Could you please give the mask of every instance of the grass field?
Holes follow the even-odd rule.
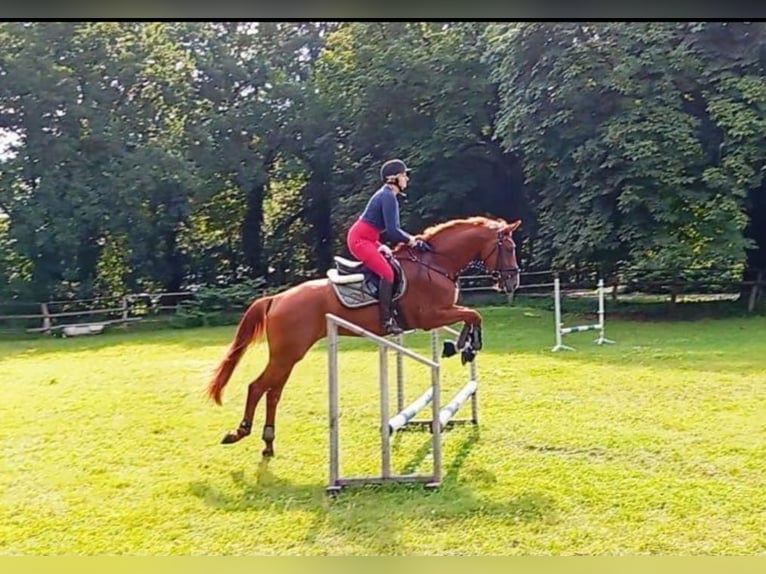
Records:
[[[607,321],[607,336],[618,341],[614,346],[593,346],[594,332],[570,335],[565,340],[578,350],[551,354],[554,322],[548,310],[485,307],[485,349],[479,356],[481,427],[456,427],[444,436],[445,482],[436,493],[415,485],[350,489],[334,500],[325,495],[328,462],[326,348],[322,341],[295,370],[284,394],[277,423],[276,458],[261,462],[262,403],[250,438],[229,447],[218,442],[241,418],[246,386],[265,362],[264,343],[251,347],[226,390],[222,409],[207,401],[203,388],[233,336],[234,327],[146,332],[113,332],[93,338],[0,341],[0,554],[302,554],[478,554],[511,555],[764,554],[766,544],[766,317],[674,322]],[[369,342],[343,338],[341,359],[343,474],[379,473],[377,351]],[[409,432],[397,436],[394,447],[395,471],[429,470],[428,433]],[[455,393],[467,376],[457,357],[444,363],[444,396]],[[408,400],[421,393],[428,381],[426,369],[407,361]],[[427,334],[409,336],[412,347],[427,352]]]

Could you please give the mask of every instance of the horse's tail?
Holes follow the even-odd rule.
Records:
[[[225,357],[217,369],[214,376],[210,382],[207,390],[208,396],[218,404],[222,404],[222,393],[240,359],[250,344],[262,336],[266,325],[266,318],[274,297],[268,296],[259,299],[252,303],[246,311],[240,321],[234,338]]]

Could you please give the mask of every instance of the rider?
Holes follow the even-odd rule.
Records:
[[[380,177],[384,183],[371,197],[362,214],[351,227],[347,235],[347,246],[352,254],[380,277],[379,296],[381,323],[386,334],[398,334],[402,331],[392,314],[394,273],[393,268],[386,258],[391,256],[391,249],[381,241],[381,236],[393,243],[402,242],[420,251],[427,251],[431,249],[428,243],[411,235],[400,228],[399,207],[397,198],[408,186],[410,169],[399,158],[384,162],[380,169]]]

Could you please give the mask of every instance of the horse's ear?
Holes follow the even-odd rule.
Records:
[[[504,228],[503,232],[509,233],[514,231],[521,226],[522,220],[520,220],[520,219],[510,223]]]

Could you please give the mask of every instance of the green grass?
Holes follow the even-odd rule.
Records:
[[[262,463],[260,434],[265,404],[259,406],[253,436],[233,446],[218,444],[224,433],[240,422],[247,384],[266,362],[263,342],[250,348],[227,388],[222,409],[204,398],[205,383],[230,342],[235,327],[149,332],[113,332],[89,338],[0,341],[0,554],[498,554],[762,554],[766,549],[766,390],[765,317],[678,322],[607,321],[607,336],[618,341],[614,346],[593,346],[593,331],[565,337],[577,351],[553,353],[552,315],[546,309],[485,307],[485,349],[480,355],[480,428],[456,427],[444,435],[445,481],[438,492],[405,485],[349,489],[336,499],[327,498],[328,461],[326,347],[320,342],[295,370],[283,396],[277,424],[276,458]],[[341,359],[343,475],[379,472],[377,351],[369,342],[343,338]],[[393,458],[396,471],[429,470],[429,434],[409,431],[396,436]],[[444,362],[444,395],[452,395],[467,377],[457,357]],[[408,400],[425,390],[427,371],[407,360]],[[412,347],[427,352],[427,334],[409,336]]]

